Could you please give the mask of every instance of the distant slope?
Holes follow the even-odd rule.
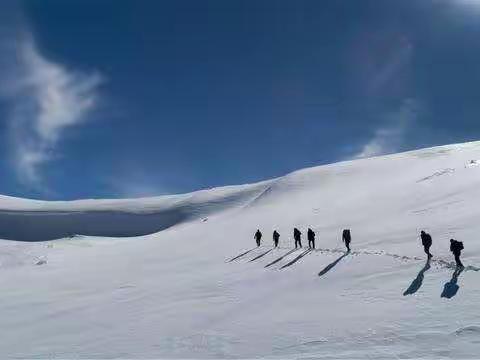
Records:
[[[252,185],[234,186],[219,188],[212,191],[205,190],[183,195],[161,196],[160,197],[118,200],[95,200],[61,201],[53,202],[13,198],[4,196],[0,197],[0,239],[5,239],[23,241],[41,241],[57,239],[77,235],[116,237],[127,237],[151,234],[188,221],[203,218],[241,206],[246,204],[263,192],[268,183],[260,183]]]
[[[43,241],[78,235],[117,237],[127,237],[151,234],[188,221],[206,217],[243,206],[251,207],[274,202],[280,203],[285,196],[291,201],[293,194],[305,193],[309,198],[316,193],[321,194],[320,201],[330,203],[326,216],[351,209],[354,201],[368,201],[367,197],[375,197],[374,189],[380,190],[397,185],[403,187],[402,179],[415,183],[425,186],[440,177],[452,177],[451,186],[456,187],[459,179],[453,172],[468,169],[477,164],[468,162],[480,157],[478,150],[480,146],[478,142],[450,145],[418,150],[381,157],[344,162],[297,171],[280,178],[249,185],[231,186],[199,191],[188,194],[135,199],[113,200],[42,201],[0,196],[0,238],[23,241]],[[452,152],[465,158],[450,165],[448,155]],[[379,191],[379,202],[390,201],[393,206],[394,200],[386,200],[396,194],[386,194]],[[385,182],[388,174],[399,170],[398,166],[406,167],[396,177]]]
[[[480,317],[477,306],[480,295],[480,165],[480,141],[425,149],[380,157],[344,162],[301,170],[279,178],[257,184],[206,190],[185,195],[129,200],[89,200],[69,202],[44,202],[0,197],[0,238],[29,241],[0,241],[0,273],[2,332],[0,339],[0,358],[341,358],[345,359],[424,358],[477,358],[480,351]],[[305,234],[309,226],[318,234],[316,251],[294,250],[292,232],[294,225]],[[464,241],[462,260],[467,267],[462,273],[455,272],[448,242],[451,237]],[[421,228],[433,236],[433,260],[427,264],[419,238]],[[352,229],[352,252],[347,254],[340,238],[343,227]],[[252,236],[258,227],[265,234],[258,249]],[[280,232],[280,248],[272,249],[272,230]],[[34,241],[60,238],[72,234],[91,235],[45,242]],[[98,238],[102,236],[145,235],[133,238]]]

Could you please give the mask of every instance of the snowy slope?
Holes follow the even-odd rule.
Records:
[[[74,235],[103,236],[116,236],[121,237],[145,235],[160,231],[183,222],[225,211],[233,207],[244,204],[263,191],[266,183],[260,183],[250,186],[234,186],[219,188],[214,191],[199,191],[191,194],[166,196],[140,199],[110,200],[96,200],[62,201],[52,202],[14,198],[0,195],[0,238],[23,241],[41,241],[57,239]]]
[[[1,357],[100,358],[237,358],[241,357],[396,358],[476,358],[480,352],[480,315],[477,308],[480,291],[480,243],[475,235],[480,231],[480,168],[475,161],[480,158],[480,141],[433,148],[381,157],[345,162],[298,171],[283,177],[256,184],[213,189],[185,195],[129,200],[88,200],[72,202],[46,202],[0,197],[0,238],[23,241],[1,240],[0,245],[0,276]],[[305,233],[309,225],[317,232],[317,251],[305,253],[300,250],[292,252],[292,230],[295,225]],[[448,250],[450,236],[462,240],[466,246],[463,257],[467,269],[453,279],[452,257]],[[418,235],[423,228],[433,235],[433,262],[426,264]],[[343,252],[340,235],[345,226],[352,229],[354,251],[346,256]],[[264,245],[232,261],[228,260],[254,247],[253,233],[258,226],[264,233]],[[280,249],[271,250],[271,233],[275,228],[281,233]],[[59,239],[73,234],[83,235],[70,238]]]

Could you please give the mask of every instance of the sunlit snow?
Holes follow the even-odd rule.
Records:
[[[411,358],[478,357],[480,349],[480,317],[478,302],[480,295],[480,240],[480,167],[475,166],[480,156],[480,141],[340,163],[301,170],[279,178],[255,184],[220,188],[182,195],[128,200],[86,200],[71,202],[47,202],[0,197],[0,246],[0,312],[1,318],[0,357],[45,358],[231,358],[262,357]],[[317,232],[317,251],[293,250],[292,227],[297,226],[305,236],[308,225]],[[465,242],[462,259],[467,269],[456,274],[448,244],[451,237]],[[422,228],[433,236],[433,259],[428,265],[418,236]],[[342,228],[351,228],[353,252],[345,255],[341,237]],[[271,234],[275,228],[280,232],[280,248],[272,250]],[[256,250],[253,235],[258,227],[263,231],[262,246]]]

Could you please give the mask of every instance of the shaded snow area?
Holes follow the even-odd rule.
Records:
[[[185,195],[129,200],[86,200],[70,202],[46,202],[0,197],[0,239],[0,287],[3,291],[0,300],[0,358],[258,358],[476,358],[480,352],[480,239],[480,168],[470,161],[480,158],[480,142],[475,142],[340,163],[297,171],[287,176],[256,184],[207,190]],[[297,226],[305,236],[308,225],[317,232],[317,251],[293,250],[292,227]],[[464,271],[455,271],[448,244],[451,237],[464,241]],[[427,264],[418,235],[423,228],[433,236],[433,260]],[[343,227],[352,229],[352,252],[345,255],[340,237]],[[264,235],[261,248],[254,248],[253,234],[259,227]],[[272,249],[271,232],[276,228],[281,234],[279,249]]]

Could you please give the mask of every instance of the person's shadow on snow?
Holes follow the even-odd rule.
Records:
[[[441,297],[446,298],[450,298],[454,297],[457,293],[459,289],[459,287],[457,283],[459,275],[463,272],[464,268],[462,267],[460,268],[456,268],[452,276],[451,280],[444,285],[444,288],[442,292]]]
[[[424,278],[424,273],[430,269],[430,258],[429,258],[426,263],[425,265],[420,271],[417,276],[412,282],[408,288],[404,291],[403,296],[405,296],[410,295],[415,293],[419,290],[422,285]]]
[[[323,270],[318,273],[318,276],[322,276],[324,275],[334,267],[345,257],[351,252],[349,251],[347,251],[347,252],[338,258],[333,262],[325,267]]]

